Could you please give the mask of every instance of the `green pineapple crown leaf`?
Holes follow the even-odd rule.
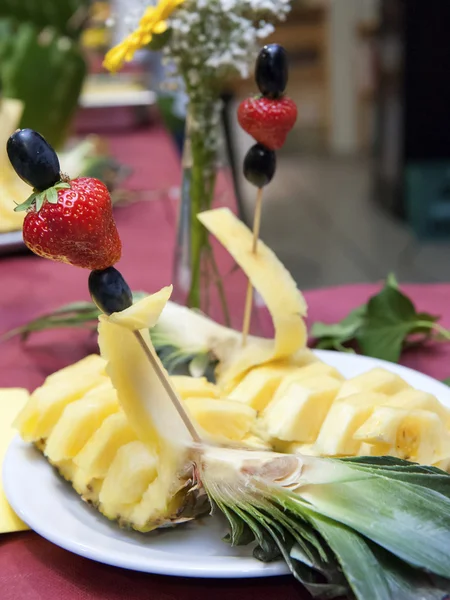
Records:
[[[58,200],[58,190],[70,188],[70,184],[65,181],[60,181],[53,186],[43,191],[34,190],[32,194],[28,197],[26,201],[16,206],[14,210],[16,212],[28,211],[34,204],[36,208],[36,212],[40,211],[46,201],[52,204],[57,204]]]

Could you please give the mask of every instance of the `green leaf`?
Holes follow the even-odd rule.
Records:
[[[14,212],[23,212],[28,210],[33,204],[36,200],[36,198],[38,194],[35,192],[29,196],[26,201],[18,205],[14,208]]]
[[[388,287],[390,287],[395,289],[399,289],[399,284],[397,279],[394,273],[389,273],[386,279],[385,285]]]
[[[366,312],[366,306],[364,305],[350,312],[340,323],[334,324],[328,324],[317,322],[312,325],[310,332],[312,337],[318,339],[322,338],[331,339],[339,339],[341,343],[354,338],[356,333],[361,326],[363,324]]]
[[[450,500],[442,495],[424,487],[393,479],[388,480],[377,476],[359,481],[342,481],[337,483],[312,486],[310,491],[303,495],[319,513],[353,529],[410,564],[446,578],[450,572],[450,556],[448,549],[450,542]]]
[[[442,383],[444,383],[446,385],[450,386],[450,378],[448,378],[442,381]]]
[[[357,340],[364,354],[374,357],[398,363],[400,357],[404,341],[421,323],[418,318],[418,314],[411,300],[396,288],[387,284],[380,293],[369,300],[365,322],[356,335]]]
[[[333,550],[340,564],[348,582],[358,600],[389,600],[390,592],[384,569],[377,559],[364,539],[359,535],[347,528],[323,517],[312,517],[312,522]]]
[[[386,579],[389,585],[391,594],[388,597],[394,600],[411,600],[415,598],[422,600],[449,600],[448,595],[450,591],[450,581],[433,579],[425,573],[423,573],[401,561],[391,554],[373,544],[369,544],[374,555],[377,559],[384,570]]]
[[[41,209],[45,201],[47,193],[47,190],[36,195],[36,210],[38,213]]]
[[[47,190],[46,197],[47,201],[52,204],[57,204],[58,200],[58,196],[57,191],[55,187],[54,187]]]

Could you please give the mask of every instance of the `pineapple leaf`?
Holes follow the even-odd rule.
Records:
[[[390,596],[389,586],[386,577],[385,571],[372,552],[365,540],[360,536],[346,527],[335,523],[323,517],[313,517],[312,521],[334,552],[345,574],[346,578],[356,597],[361,600],[387,600]]]

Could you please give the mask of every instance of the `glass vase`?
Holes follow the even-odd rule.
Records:
[[[223,102],[216,97],[202,102],[190,103],[188,107],[182,163],[183,168],[176,248],[174,264],[174,299],[178,302],[199,310],[225,324],[230,325],[231,321],[223,279],[207,232],[197,218],[197,214],[214,207],[228,205],[232,210],[234,197],[232,183],[228,175],[226,155],[222,130],[222,118]]]

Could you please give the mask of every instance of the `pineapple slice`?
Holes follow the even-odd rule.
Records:
[[[44,384],[65,383],[69,381],[73,381],[79,378],[89,377],[99,375],[105,376],[106,361],[100,356],[95,354],[88,356],[73,364],[63,368],[47,377]]]
[[[104,361],[95,360],[88,370],[74,368],[79,364],[73,365],[73,371],[64,369],[64,375],[56,374],[49,377],[43,385],[34,391],[25,407],[19,414],[13,425],[19,430],[22,437],[25,441],[32,442],[42,439],[46,439],[50,434],[54,426],[59,419],[65,407],[72,402],[81,398],[90,390],[108,381],[104,371]]]
[[[417,409],[409,410],[385,406],[380,406],[375,409],[372,415],[354,434],[354,438],[372,444],[381,444],[390,445],[388,454],[423,464],[433,464],[444,458],[449,449],[448,436],[443,423],[438,415],[430,411]]]
[[[258,424],[260,430],[270,438],[290,442],[311,443],[315,441],[328,411],[340,388],[341,382],[329,376],[322,376],[292,383],[288,385],[281,385],[273,401],[265,410]]]
[[[273,447],[273,451],[288,454],[299,454],[307,456],[319,456],[315,449],[315,444],[305,444],[294,442],[287,442],[275,441]]]
[[[408,411],[403,409],[386,406],[380,406],[375,408],[372,414],[361,427],[357,429],[353,436],[355,440],[372,444],[386,444],[391,448],[395,446],[398,429],[402,421],[407,416]]]
[[[218,384],[223,386],[251,368],[275,360],[290,357],[299,350],[306,347],[307,333],[303,318],[307,312],[306,302],[289,273],[275,255],[262,241],[258,241],[258,253],[252,252],[253,236],[251,230],[236,217],[229,209],[223,208],[203,212],[197,216],[209,232],[213,234],[232,256],[248,277],[267,305],[273,320],[275,332],[275,340],[267,341],[250,338],[245,347],[240,347],[240,338],[235,339],[236,343],[224,361],[219,364],[217,371]]]
[[[219,398],[219,392],[218,388],[204,377],[197,378],[186,376],[172,376],[170,379],[175,389],[182,398],[194,397]]]
[[[288,363],[279,362],[269,363],[261,367],[255,368],[251,370],[228,396],[230,400],[242,402],[250,406],[259,412],[264,410],[271,401],[280,383],[299,381],[321,375],[329,375],[337,379],[342,379],[342,377],[336,369],[322,362],[318,361],[300,368]]]
[[[359,456],[387,456],[392,455],[392,447],[388,444],[379,443],[377,444],[370,444],[363,442],[360,446],[356,455]]]
[[[338,395],[338,399],[344,398],[362,392],[377,392],[389,395],[392,395],[410,387],[401,377],[382,368],[376,368],[371,370],[344,382]]]
[[[298,370],[298,367],[282,364],[271,363],[255,368],[249,371],[240,382],[228,396],[228,399],[248,405],[259,412],[263,410],[272,399],[282,379],[286,376]]]
[[[252,408],[244,404],[234,402],[227,399],[219,399],[212,401],[206,398],[189,398],[184,401],[193,419],[204,431],[212,436],[216,440],[229,440],[238,441],[243,439],[250,431],[256,420],[256,411]]]
[[[349,456],[356,455],[361,444],[359,440],[354,440],[353,435],[370,416],[376,406],[382,405],[387,399],[387,395],[370,392],[365,392],[335,401],[327,415],[321,429],[315,445],[315,450],[318,455],[333,456]]]
[[[73,462],[83,471],[88,482],[93,479],[105,477],[116,454],[119,448],[128,443],[136,440],[136,436],[129,424],[123,412],[118,412],[107,417],[93,435],[83,447],[81,451],[74,457]]]
[[[397,456],[402,459],[409,460],[423,464],[433,464],[441,460],[448,451],[448,447],[447,436],[441,420],[439,416],[429,411],[416,409],[410,412],[402,422],[397,432],[395,448]]]
[[[119,411],[118,396],[110,383],[102,389],[98,389],[88,393],[85,397],[70,404],[66,407],[47,440],[45,454],[51,462],[56,464],[63,460],[71,459],[78,454],[108,416]]]
[[[241,441],[242,441],[243,445],[249,448],[256,450],[272,450],[272,446],[266,441],[255,435],[250,433],[243,437]]]
[[[139,503],[147,489],[157,476],[158,456],[148,446],[138,441],[133,441],[123,446],[118,450],[105,478],[99,495],[99,499],[102,509],[110,518],[114,518],[120,513],[124,506]]]
[[[447,425],[450,420],[450,411],[438,401],[436,397],[428,393],[410,388],[412,389],[406,389],[388,398],[386,402],[387,406],[409,409],[416,409],[427,410],[436,413]]]

